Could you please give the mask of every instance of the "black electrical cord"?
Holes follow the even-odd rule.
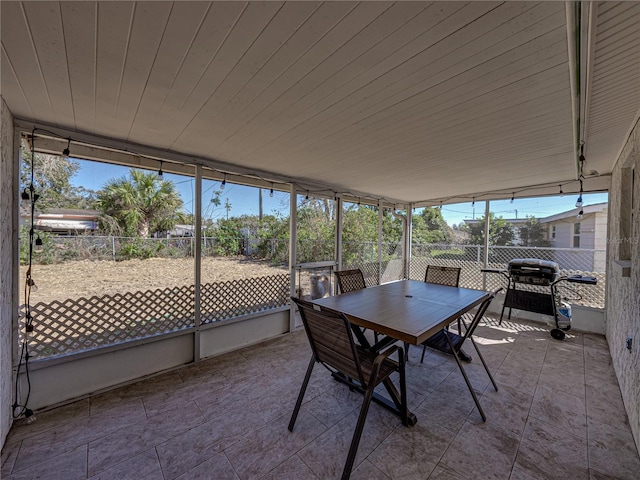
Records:
[[[24,335],[22,341],[21,353],[16,374],[13,410],[13,418],[15,419],[24,415],[27,419],[33,415],[33,411],[28,406],[31,390],[31,385],[29,369],[29,358],[28,343],[29,335],[33,330],[30,295],[32,288],[35,284],[31,275],[31,271],[33,263],[35,206],[38,196],[35,192],[34,181],[35,183],[35,153],[34,142],[35,128],[33,128],[31,138],[31,150],[30,181],[29,189],[30,211],[29,247],[28,266],[26,274],[24,289],[25,307],[25,316]],[[18,404],[20,372],[24,362],[25,372],[27,383],[27,392],[25,400],[23,404]]]

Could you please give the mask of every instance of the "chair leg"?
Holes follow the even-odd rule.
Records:
[[[406,363],[402,357],[401,353],[399,351],[399,363],[400,367],[399,374],[401,405],[400,411],[402,424],[405,426],[409,426],[408,419],[408,406],[407,395],[406,378],[406,374],[405,367]]]
[[[459,358],[456,350],[451,340],[450,335],[446,334],[446,338],[449,344],[452,351],[457,364],[461,372],[474,401],[483,420],[486,421],[486,416],[481,406],[473,388],[470,382],[462,364]]]
[[[293,413],[288,426],[288,430],[292,432],[304,397],[312,371],[316,362],[314,356],[312,355],[302,386],[299,393]]]
[[[405,362],[408,362],[409,358],[409,352],[410,344],[406,342],[404,342],[404,356]]]
[[[358,419],[350,446],[347,458],[343,471],[341,479],[346,480],[350,478],[351,473],[364,427],[366,419],[376,384],[374,379],[370,379],[370,383],[364,395],[364,399],[361,407]]]
[[[498,391],[498,387],[492,375],[489,370],[487,365],[483,357],[480,352],[480,351],[472,337],[469,337],[484,367],[494,387],[495,391]]]
[[[423,362],[425,355],[426,349],[426,345],[422,344],[423,348],[421,358],[420,363],[424,363]]]

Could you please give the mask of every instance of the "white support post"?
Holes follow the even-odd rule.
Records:
[[[296,187],[293,183],[291,186],[290,199],[290,230],[289,253],[290,288],[290,296],[295,296],[296,292],[296,283],[295,270],[294,266],[296,262],[297,252],[297,192]],[[290,301],[290,322],[289,331],[292,332],[295,328],[295,304]]]
[[[383,272],[382,263],[382,257],[383,241],[382,243],[383,235],[383,207],[379,205],[378,212],[378,284],[382,284],[382,276]]]
[[[193,250],[194,254],[194,352],[194,362],[200,361],[200,337],[201,315],[201,277],[202,235],[202,165],[196,165],[195,191],[194,208],[194,246]]]
[[[412,235],[412,215],[413,205],[408,203],[406,212],[405,231],[405,246],[403,254],[404,260],[404,275],[405,279],[409,279],[410,275],[411,259]]]
[[[341,197],[336,197],[334,204],[336,220],[336,236],[335,240],[336,264],[338,270],[342,270],[343,265],[342,262],[342,256],[343,246],[342,241],[343,219],[343,202]],[[337,285],[331,278],[331,283],[335,285],[333,294],[337,294]]]
[[[485,209],[484,242],[484,249],[483,268],[488,268],[489,254],[489,245],[490,223],[489,219],[490,215],[490,202],[488,199],[485,203]],[[483,289],[486,290],[487,286],[486,272],[483,272]]]
[[[11,186],[12,190],[10,193],[9,205],[5,204],[5,208],[10,208],[11,213],[11,223],[10,228],[14,233],[11,238],[12,272],[11,278],[13,287],[11,293],[11,301],[12,311],[17,312],[20,304],[20,291],[19,240],[19,208],[17,204],[20,190],[20,170],[22,159],[21,151],[20,147],[21,143],[21,132],[14,124],[13,135],[13,162],[12,166],[13,180]],[[14,315],[11,327],[11,350],[12,354],[11,358],[15,362],[18,357],[18,350],[20,334],[20,324],[18,315]],[[16,364],[13,371],[14,373],[13,381],[16,381],[15,376],[19,375]],[[13,398],[13,402],[20,402],[19,398]],[[1,98],[0,102],[4,102]]]

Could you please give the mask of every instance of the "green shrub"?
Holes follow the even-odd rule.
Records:
[[[141,238],[136,238],[135,240],[125,245],[120,249],[119,254],[120,260],[125,260],[137,258],[138,259],[146,259],[154,257],[157,250],[157,246],[152,246],[145,244]]]

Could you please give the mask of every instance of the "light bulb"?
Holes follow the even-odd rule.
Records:
[[[31,424],[36,421],[36,417],[32,410],[31,410],[27,408],[25,411],[25,415],[26,421],[27,424]]]
[[[30,192],[28,188],[25,188],[21,194],[21,202],[24,207],[27,207],[31,201],[31,197]]]
[[[38,252],[42,252],[43,250],[43,240],[41,239],[39,235],[38,235],[35,241],[34,250],[34,251]]]
[[[575,205],[578,209],[579,208],[583,206],[583,203],[582,194],[580,194],[577,201]]]
[[[270,197],[273,197],[274,195],[274,191],[272,187],[270,190]]]
[[[30,276],[27,280],[27,285],[32,293],[34,293],[38,291],[38,288],[34,281]]]
[[[583,215],[583,211],[582,209],[578,212],[577,219],[582,219]]]
[[[220,189],[223,190],[224,190],[226,183],[226,175],[225,173],[222,183],[221,181]]]
[[[62,155],[63,159],[67,159],[69,157],[70,153],[70,143],[71,139],[69,137],[67,147],[63,150]]]

